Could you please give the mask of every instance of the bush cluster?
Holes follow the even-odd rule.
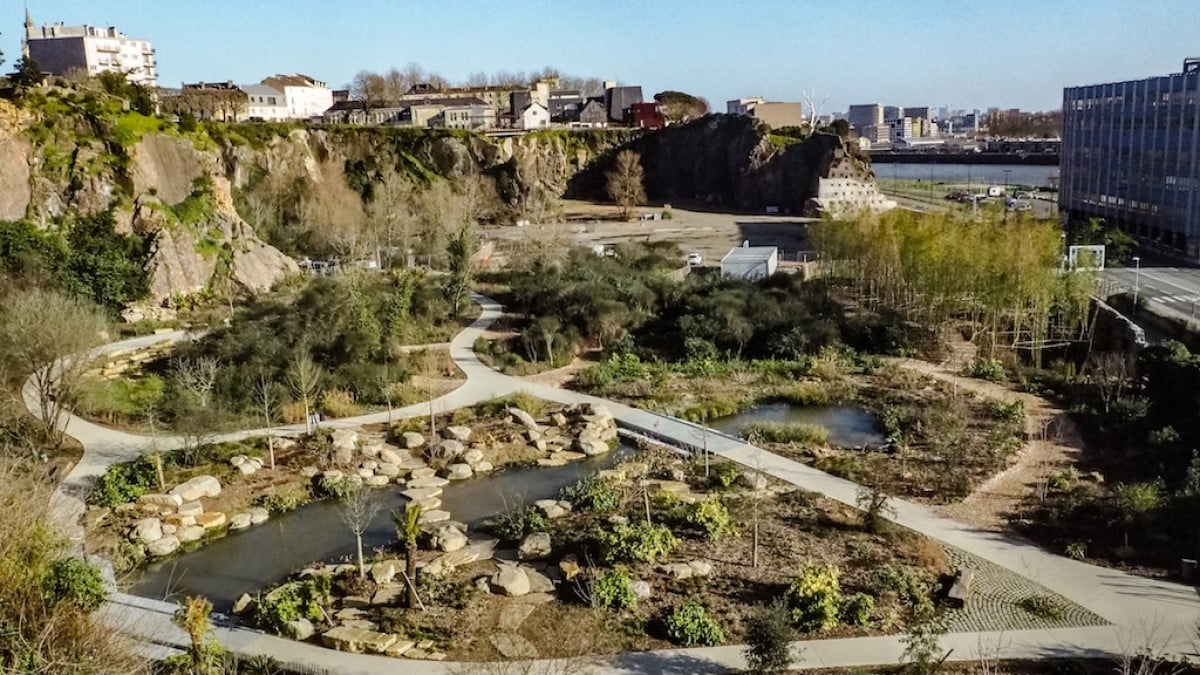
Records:
[[[842,599],[840,587],[840,572],[836,566],[805,564],[785,593],[784,599],[791,612],[793,623],[800,629],[806,631],[822,631],[831,629],[837,625],[839,609]]]
[[[255,625],[279,633],[283,633],[288,623],[303,618],[311,620],[321,620],[324,616],[324,606],[329,603],[332,587],[329,575],[317,574],[300,581],[289,582],[260,597],[253,614],[252,620]]]
[[[716,620],[709,616],[705,608],[698,599],[692,598],[671,612],[665,619],[666,632],[669,639],[685,647],[700,645],[709,646],[720,644],[725,641],[725,634]]]
[[[632,580],[627,571],[619,567],[603,571],[591,584],[591,597],[593,606],[607,610],[617,611],[635,606],[638,601],[633,590]]]
[[[154,465],[146,457],[141,457],[136,460],[110,465],[97,481],[88,497],[89,503],[110,508],[136,500],[156,487],[156,473]]]
[[[610,565],[621,563],[651,563],[660,560],[672,551],[679,542],[667,527],[643,521],[632,524],[619,525],[611,531],[603,530],[598,534],[597,540],[602,564]]]
[[[570,486],[565,487],[560,493],[560,498],[571,503],[576,508],[604,512],[612,511],[620,505],[622,490],[620,482],[612,478],[596,476],[589,476]]]
[[[702,531],[708,540],[717,540],[736,533],[737,529],[733,519],[724,503],[718,499],[710,498],[691,505],[686,516],[686,523]]]
[[[783,424],[774,422],[757,422],[746,426],[742,432],[742,436],[753,443],[778,443],[797,444],[811,446],[822,446],[828,444],[828,430],[824,427],[816,424],[800,423]]]

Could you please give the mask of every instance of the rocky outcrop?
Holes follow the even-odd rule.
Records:
[[[7,102],[0,100],[0,220],[16,220],[25,216],[31,197],[30,187],[32,146],[22,132],[28,121],[28,115]]]
[[[191,194],[194,181],[205,173],[201,157],[188,141],[160,134],[152,134],[144,137],[130,149],[131,161],[130,179],[135,195],[150,194],[155,195],[166,204],[176,205]]]

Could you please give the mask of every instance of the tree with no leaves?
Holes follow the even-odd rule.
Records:
[[[176,382],[195,396],[201,408],[208,408],[211,392],[215,386],[219,368],[217,359],[210,357],[198,357],[190,359],[175,359],[173,363],[173,369]]]
[[[607,195],[621,207],[621,218],[627,221],[631,219],[634,207],[647,201],[644,185],[644,173],[639,154],[629,150],[623,150],[617,156],[614,167],[607,175]]]
[[[339,507],[342,520],[355,536],[356,542],[357,565],[360,579],[366,576],[362,537],[380,508],[380,504],[374,492],[371,488],[360,483],[351,483],[340,500]]]
[[[310,421],[312,405],[318,395],[320,387],[321,370],[312,360],[307,352],[303,352],[289,367],[286,377],[294,397],[302,402],[304,407],[306,431],[312,433]]]
[[[39,411],[46,437],[51,440],[56,450],[62,447],[65,431],[60,428],[63,419],[75,406],[82,378],[94,360],[86,353],[101,342],[107,321],[97,308],[53,290],[37,288],[11,290],[2,299],[5,310],[0,321],[0,365],[7,379],[15,384],[28,376]]]

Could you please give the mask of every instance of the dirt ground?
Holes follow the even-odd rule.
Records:
[[[532,238],[556,240],[562,244],[585,246],[613,244],[629,241],[676,242],[681,250],[681,257],[692,252],[701,253],[705,265],[716,265],[729,250],[747,241],[754,246],[778,246],[781,250],[781,260],[796,260],[798,253],[811,250],[806,227],[814,219],[776,215],[725,213],[693,210],[672,204],[670,220],[660,220],[623,222],[617,219],[617,208],[611,205],[577,201],[563,201],[565,223],[526,227],[506,226],[488,230],[488,236],[510,246],[518,246]],[[640,206],[636,213],[659,216],[665,209],[663,204]]]

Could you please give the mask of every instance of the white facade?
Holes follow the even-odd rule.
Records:
[[[35,62],[43,72],[56,75],[64,75],[72,71],[81,71],[92,77],[106,71],[123,73],[130,82],[152,88],[157,86],[157,66],[155,52],[150,42],[131,38],[111,27],[103,28],[92,26],[66,26],[60,23],[47,26],[35,27],[27,12],[23,55]]]
[[[520,119],[520,128],[527,130],[548,127],[550,124],[550,114],[546,108],[537,103],[532,103],[522,111]]]
[[[723,275],[749,281],[758,281],[774,276],[778,266],[778,248],[762,246],[754,247],[745,245],[741,247],[731,249],[721,260],[721,270]]]
[[[898,205],[878,190],[875,184],[852,178],[820,178],[816,203],[820,210],[833,216],[851,215],[863,212],[883,212],[894,208]]]
[[[282,92],[287,110],[287,119],[304,120],[319,117],[334,104],[332,92],[325,83],[301,74],[292,75],[278,75],[264,79],[262,84],[273,88]]]
[[[266,121],[283,121],[289,119],[289,110],[283,92],[265,85],[245,85],[240,88],[248,95],[247,119]]]

